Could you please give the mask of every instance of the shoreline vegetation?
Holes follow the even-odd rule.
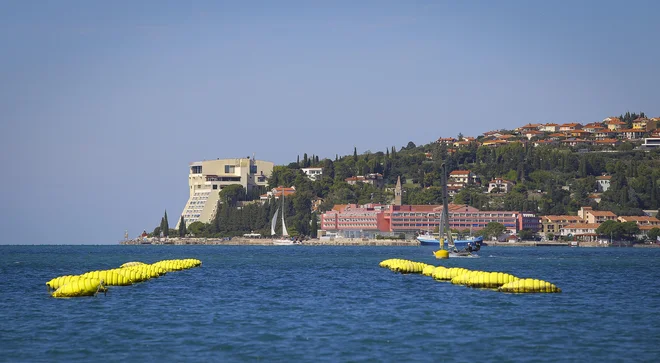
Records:
[[[146,238],[125,240],[120,242],[121,245],[261,245],[265,246],[269,245],[273,245],[272,238],[247,238],[243,237],[225,238],[199,238],[187,237],[183,238],[179,237],[167,238],[148,237]],[[304,241],[300,244],[310,246],[318,246],[322,245],[331,246],[412,246],[410,247],[421,246],[418,240],[393,239],[389,240],[378,239],[356,238],[336,238],[328,239],[324,238],[322,239],[310,239]],[[487,246],[508,247],[564,247],[571,246],[571,242],[540,242],[532,241],[510,242],[499,242],[489,241]],[[611,247],[598,244],[597,242],[579,242],[575,247]],[[660,247],[660,245],[633,245],[636,247]]]

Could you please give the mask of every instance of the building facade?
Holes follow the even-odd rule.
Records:
[[[321,229],[330,232],[336,233],[344,237],[372,237],[377,234],[390,235],[404,234],[410,236],[425,232],[433,232],[439,227],[443,206],[439,205],[388,205],[370,204],[362,206],[352,204],[350,205],[335,206],[332,210],[321,215]],[[449,204],[449,213],[450,229],[475,232],[484,228],[491,222],[501,223],[509,233],[516,233],[524,228],[537,232],[540,227],[538,217],[532,214],[509,211],[481,211],[473,207],[462,205]]]
[[[186,225],[199,221],[205,223],[210,222],[215,216],[219,199],[219,192],[228,185],[241,185],[247,191],[258,187],[267,186],[268,179],[272,174],[274,163],[248,157],[246,158],[224,159],[209,160],[194,162],[190,164],[188,179],[189,183],[189,198],[182,212]],[[180,218],[176,228],[179,228]]]

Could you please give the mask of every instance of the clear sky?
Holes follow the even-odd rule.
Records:
[[[461,133],[474,136],[493,129],[512,128],[531,122],[592,122],[630,111],[660,117],[660,1],[263,1],[0,1],[0,184],[0,244],[117,244],[127,229],[131,237],[157,226],[166,208],[172,226],[186,203],[188,163],[196,160],[252,156],[285,165],[304,153],[328,157],[352,154],[355,145],[359,153],[406,145],[410,141],[420,144]]]

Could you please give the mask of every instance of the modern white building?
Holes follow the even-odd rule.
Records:
[[[243,186],[247,192],[256,187],[267,186],[268,180],[273,171],[274,163],[247,157],[248,158],[221,159],[200,161],[191,163],[189,170],[189,198],[182,212],[186,225],[199,221],[205,223],[210,222],[215,216],[219,199],[219,193],[225,186],[237,184]],[[179,228],[180,217],[176,228]]]
[[[306,168],[301,168],[302,171],[306,174],[309,179],[313,181],[320,180],[323,174],[323,168],[321,167],[310,167]]]
[[[656,148],[660,147],[660,138],[645,138],[643,143],[642,146],[646,148]]]

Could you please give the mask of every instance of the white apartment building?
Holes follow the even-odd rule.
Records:
[[[274,163],[248,157],[246,158],[224,159],[209,160],[194,162],[190,164],[188,180],[189,180],[189,198],[182,212],[186,225],[199,221],[205,223],[210,222],[215,216],[219,199],[219,193],[225,186],[238,184],[243,186],[247,192],[255,187],[266,186],[273,170]],[[179,228],[180,217],[175,228]]]

